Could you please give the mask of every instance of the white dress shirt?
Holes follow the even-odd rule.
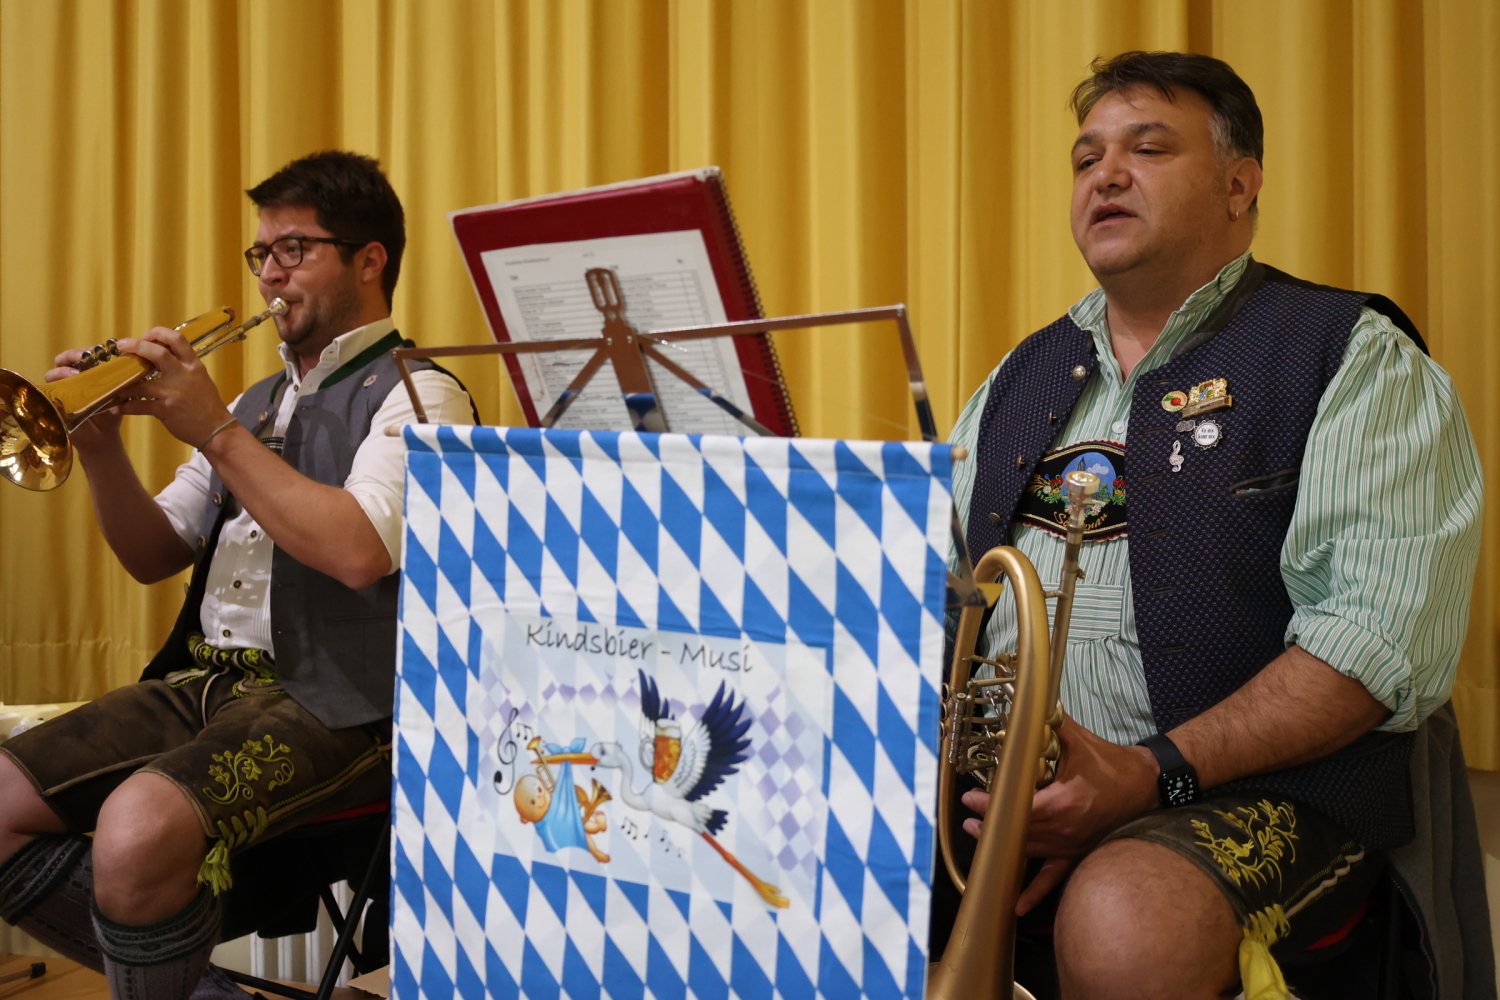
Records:
[[[204,633],[210,642],[223,648],[259,648],[274,652],[269,601],[274,543],[243,507],[222,528],[210,567],[200,613]],[[353,495],[385,544],[395,573],[401,558],[405,444],[400,437],[386,437],[385,428],[416,422],[408,392],[397,380],[373,418],[370,432],[358,449],[343,488]],[[340,336],[329,345],[306,376],[301,376],[296,358],[285,344],[278,345],[287,376],[272,430],[273,439],[283,438],[299,397],[316,392],[327,377],[394,329],[393,321],[387,317]],[[154,498],[185,542],[194,547],[208,500],[211,465],[201,452],[195,450],[190,459],[178,468],[174,480]],[[468,397],[455,380],[431,369],[411,374],[430,422],[467,423],[473,418]]]

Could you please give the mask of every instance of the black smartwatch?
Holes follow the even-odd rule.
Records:
[[[1140,741],[1137,745],[1145,747],[1155,756],[1159,766],[1158,789],[1162,807],[1171,808],[1182,806],[1195,801],[1199,794],[1198,778],[1195,768],[1187,762],[1173,741],[1165,735],[1155,734]]]

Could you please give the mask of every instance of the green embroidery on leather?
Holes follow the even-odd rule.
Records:
[[[266,768],[273,768],[271,779],[264,789],[268,792],[290,782],[295,774],[295,766],[285,755],[291,753],[288,745],[276,743],[268,734],[260,741],[246,740],[240,751],[214,754],[212,758],[216,763],[210,766],[209,775],[222,789],[222,793],[216,793],[210,786],[203,789],[204,794],[221,805],[226,805],[238,798],[253,799],[255,790],[252,786],[262,778]]]
[[[203,634],[193,633],[188,638],[189,651],[194,660],[202,665],[201,669],[176,672],[168,676],[167,681],[174,689],[214,671],[237,669],[244,675],[234,684],[232,690],[236,698],[252,695],[285,694],[279,683],[274,661],[268,651],[254,648],[221,649],[209,643]]]

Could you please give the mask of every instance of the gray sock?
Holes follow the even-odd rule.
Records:
[[[93,873],[90,839],[79,835],[59,834],[35,837],[0,867],[0,917],[46,946],[87,967],[103,973],[105,964],[92,921]]]
[[[113,1000],[188,1000],[199,985],[213,948],[218,941],[223,902],[205,887],[184,910],[160,922],[142,926],[125,925],[110,920],[94,909],[93,915]]]
[[[190,1000],[247,1000],[251,996],[228,976],[224,970],[212,964],[208,964],[191,996]],[[262,996],[258,993],[253,996]]]

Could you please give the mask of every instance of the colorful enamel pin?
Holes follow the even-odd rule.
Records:
[[[1227,391],[1227,380],[1222,378],[1208,380],[1193,387],[1188,392],[1187,403],[1180,413],[1186,418],[1232,406],[1232,398]]]
[[[1165,394],[1160,402],[1163,409],[1169,412],[1176,412],[1182,410],[1188,403],[1188,394],[1179,390],[1174,390]]]

